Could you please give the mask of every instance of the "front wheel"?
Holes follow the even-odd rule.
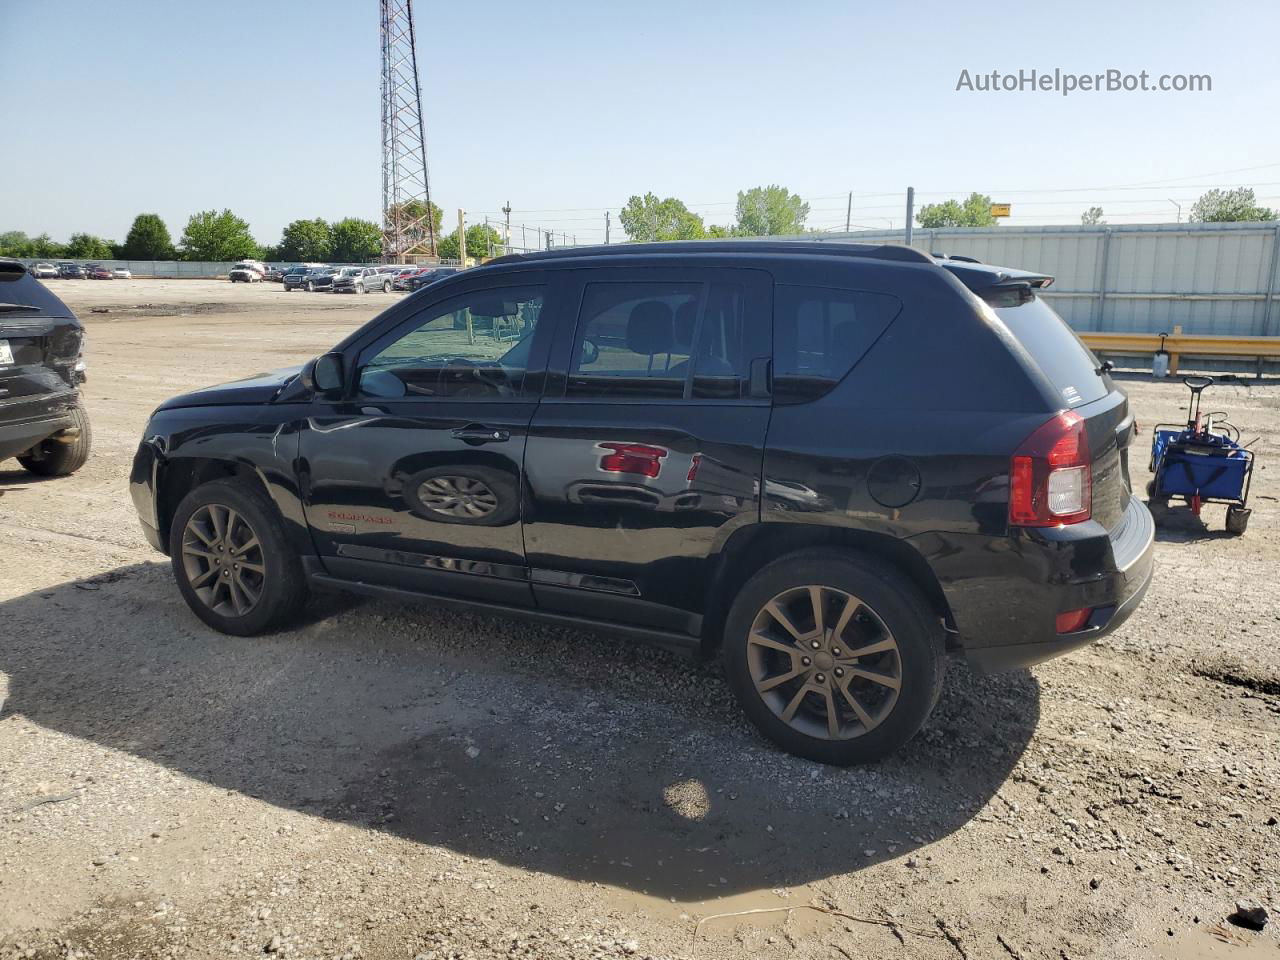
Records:
[[[1237,536],[1243,535],[1246,531],[1252,509],[1240,506],[1232,505],[1227,508],[1226,521],[1226,531],[1230,534]]]
[[[92,442],[92,433],[87,413],[78,403],[72,410],[73,427],[61,434],[45,440],[35,448],[17,458],[21,466],[31,473],[41,476],[58,476],[69,475],[82,467],[88,459]]]
[[[306,288],[307,292],[315,292],[315,284],[309,281],[306,284]]]
[[[382,290],[384,294],[389,294],[392,290],[392,284],[389,282],[384,282],[382,286]]]
[[[758,730],[788,752],[819,762],[842,765],[874,761],[895,751],[913,737],[931,713],[940,693],[945,661],[942,629],[921,592],[901,574],[862,554],[831,551],[805,551],[775,561],[756,574],[740,591],[727,620],[722,654],[727,678],[739,703]]]
[[[262,633],[295,617],[307,599],[307,584],[298,556],[291,546],[280,515],[265,494],[244,482],[230,479],[207,483],[191,491],[179,504],[172,521],[169,538],[170,555],[177,584],[190,609],[204,622],[223,633],[246,636]]]

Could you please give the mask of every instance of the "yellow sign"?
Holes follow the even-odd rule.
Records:
[[[997,204],[993,203],[990,207],[990,213],[992,217],[1009,217],[1011,214],[1011,204]]]

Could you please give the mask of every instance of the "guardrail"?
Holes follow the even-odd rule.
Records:
[[[1263,361],[1280,359],[1280,337],[1184,334],[1180,326],[1175,326],[1171,334],[1164,338],[1163,348],[1169,355],[1169,374],[1176,374],[1181,356],[1242,358],[1258,360],[1257,376],[1261,378]],[[1097,354],[1156,354],[1161,348],[1161,335],[1147,333],[1080,332],[1079,337]]]

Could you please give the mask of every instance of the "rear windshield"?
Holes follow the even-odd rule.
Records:
[[[995,307],[994,311],[1029,352],[1044,374],[1059,392],[1065,408],[1076,407],[1105,397],[1109,391],[1105,381],[1097,372],[1099,362],[1062,319],[1047,303],[1038,297],[1017,306]]]

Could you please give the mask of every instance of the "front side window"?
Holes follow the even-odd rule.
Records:
[[[511,399],[521,395],[532,341],[543,308],[544,292],[540,285],[475,291],[428,308],[389,343],[376,344],[359,372],[358,391],[364,397],[417,399],[432,398]]]
[[[569,396],[627,397],[661,399],[714,398],[731,399],[741,396],[748,362],[744,341],[746,301],[744,286],[735,283],[663,282],[597,282],[587,285],[576,333],[567,392]]]

